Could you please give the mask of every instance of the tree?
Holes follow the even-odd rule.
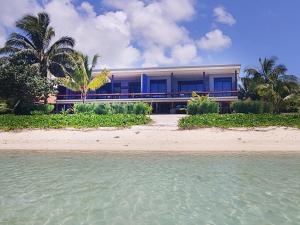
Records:
[[[8,63],[0,67],[0,99],[8,100],[11,104],[11,106],[18,106],[17,108],[19,109],[26,105],[31,105],[35,102],[40,101],[44,101],[47,95],[55,93],[54,84],[55,86],[55,81],[50,80],[46,78],[41,77],[40,72],[37,67],[32,66],[24,64],[18,65],[12,63]]]
[[[93,77],[93,70],[95,67],[97,63],[99,56],[97,55],[96,54],[93,58],[91,67],[89,67],[88,58],[88,56],[85,56],[80,53],[77,53],[73,55],[76,62],[76,66],[74,70],[71,72],[67,74],[65,78],[61,78],[60,81],[61,85],[73,91],[80,91],[81,93],[81,97],[84,103],[86,99],[88,91],[91,90],[95,90],[99,88],[108,82],[108,77],[109,73],[107,70],[103,70],[102,72],[97,74]]]
[[[249,68],[245,70],[246,77],[242,78],[242,86],[240,89],[240,96],[243,100],[249,98],[253,100],[262,100],[272,102],[276,113],[283,111],[288,111],[289,105],[294,104],[291,100],[296,99],[299,93],[299,85],[297,81],[297,77],[290,75],[286,75],[287,69],[283,64],[276,65],[277,59],[276,57],[269,58],[259,59],[259,68]]]
[[[71,63],[71,56],[75,42],[72,38],[66,36],[59,39],[51,45],[51,42],[55,36],[54,28],[50,26],[50,19],[48,14],[43,12],[38,14],[37,16],[31,15],[27,15],[16,22],[16,26],[21,32],[13,32],[9,37],[4,47],[0,49],[0,56],[10,58],[17,62],[25,62],[28,64],[37,66],[42,77],[47,77],[51,74],[55,76],[64,76],[67,65]]]

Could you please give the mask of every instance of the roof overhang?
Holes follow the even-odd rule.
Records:
[[[113,75],[117,77],[122,77],[127,78],[140,76],[141,74],[145,74],[151,76],[160,76],[169,75],[173,74],[174,76],[179,75],[192,75],[197,75],[205,73],[207,75],[229,74],[233,74],[237,73],[238,76],[239,74],[241,69],[241,65],[239,64],[233,64],[231,65],[220,65],[198,66],[176,67],[160,67],[144,68],[122,69],[114,69],[110,70],[111,75]],[[98,73],[102,70],[95,70],[94,73]]]

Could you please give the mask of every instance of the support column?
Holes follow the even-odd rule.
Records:
[[[174,81],[173,83],[174,75],[172,71],[171,76],[171,93],[175,93],[174,92]],[[173,97],[172,94],[171,95],[171,97]]]
[[[112,75],[111,78],[111,92],[113,95],[114,91],[114,75]]]
[[[237,87],[239,86],[237,86],[238,78],[237,72],[235,69],[235,77],[234,90],[237,91]]]
[[[206,86],[207,85],[206,78],[206,74],[207,73],[203,72],[203,83],[204,87],[204,91],[205,93],[207,89]]]
[[[148,86],[147,88],[148,84],[148,80],[147,78],[148,78],[146,74],[142,74],[141,77],[141,93],[147,93],[148,91]]]

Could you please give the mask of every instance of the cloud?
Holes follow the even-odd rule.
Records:
[[[5,43],[7,36],[7,31],[11,31],[14,27],[15,23],[16,20],[20,18],[24,15],[30,13],[35,13],[41,10],[41,9],[35,0],[21,0],[23,1],[15,0],[3,0],[1,1],[0,14],[0,46],[1,46]]]
[[[218,29],[216,29],[208,33],[198,41],[198,47],[205,50],[214,50],[216,51],[221,50],[230,47],[232,43],[231,38],[228,36],[224,35],[222,31]]]
[[[73,37],[76,41],[76,49],[77,49],[90,56],[97,54],[101,55],[98,67],[103,66],[110,68],[123,67],[153,66],[170,65],[186,65],[200,63],[201,59],[199,49],[212,50],[219,50],[231,45],[231,39],[227,36],[223,35],[222,31],[216,30],[208,33],[197,42],[197,38],[191,36],[189,32],[183,24],[187,21],[192,21],[196,13],[196,0],[103,0],[102,2],[105,6],[106,11],[99,14],[94,8],[94,5],[84,0],[78,4],[78,1],[70,0],[3,0],[7,2],[0,9],[0,45],[3,44],[8,33],[14,29],[14,22],[25,14],[31,13],[35,14],[41,11],[45,11],[49,13],[51,20],[51,25],[55,28],[56,34],[56,38],[67,35]]]
[[[228,12],[226,10],[224,7],[220,6],[221,7],[216,7],[214,10],[214,15],[217,22],[229,25],[233,26],[236,22],[235,18]]]
[[[184,65],[191,63],[196,63],[201,61],[201,59],[202,58],[198,57],[197,51],[197,47],[193,44],[188,44],[184,45],[179,45],[175,46],[172,50],[172,58],[175,59],[175,63],[179,64]]]

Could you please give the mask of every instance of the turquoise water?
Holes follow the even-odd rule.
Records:
[[[203,224],[234,225],[267,225],[271,224],[286,225],[300,225],[300,154],[283,155],[273,154],[266,155],[262,154],[249,155],[245,154],[205,155],[192,154],[188,155],[148,154],[74,154],[14,153],[0,153],[0,224],[40,225],[45,224],[49,225],[66,224],[74,225],[79,224],[140,225],[177,224],[187,225],[192,224],[199,225]]]

